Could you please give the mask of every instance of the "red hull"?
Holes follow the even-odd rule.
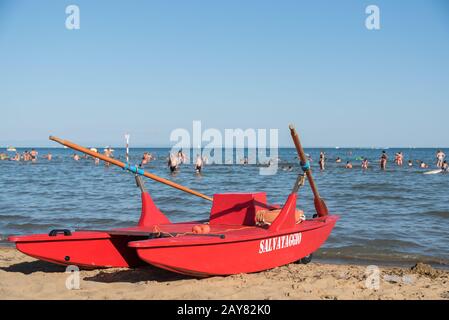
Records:
[[[270,269],[297,261],[316,251],[326,241],[339,217],[335,216],[326,216],[302,222],[298,224],[295,219],[296,201],[296,194],[291,193],[279,215],[273,223],[267,228],[240,224],[226,224],[227,222],[241,219],[241,215],[237,216],[226,212],[236,212],[227,207],[235,208],[235,202],[240,203],[247,195],[241,194],[224,196],[220,195],[214,201],[214,206],[211,213],[210,228],[210,237],[191,235],[130,242],[129,246],[136,249],[140,258],[148,263],[158,267],[184,274],[196,276],[204,276],[225,275],[256,272]],[[245,213],[239,205],[240,212],[252,216],[255,210],[249,210],[263,201],[263,195],[255,193],[252,197],[254,201],[245,201],[248,205]],[[161,225],[160,229],[169,232],[183,232],[181,225]],[[215,216],[220,217],[220,223],[215,223]],[[239,201],[229,201],[236,198]],[[224,235],[219,237],[212,235]]]
[[[58,234],[53,236],[46,234],[42,234],[19,236],[12,236],[7,239],[15,243],[18,250],[28,255],[37,259],[63,265],[75,265],[86,268],[129,267],[133,267],[145,264],[142,260],[138,258],[137,253],[128,247],[128,242],[148,238],[144,236],[132,234],[134,232],[151,232],[154,225],[161,223],[171,223],[159,210],[153,202],[148,193],[142,193],[142,207],[141,216],[137,227],[107,231],[92,231],[74,232],[69,235]],[[123,234],[114,234],[121,231]],[[131,235],[126,233],[131,231]]]
[[[188,275],[201,276],[227,275],[263,271],[294,262],[316,251],[326,240],[330,234],[338,218],[336,215],[308,221],[301,224],[296,228],[279,232],[272,232],[268,230],[257,228],[225,233],[227,237],[223,240],[217,239],[205,240],[195,236],[184,237],[180,239],[161,239],[132,242],[128,245],[135,248],[140,258],[148,263],[160,268]],[[220,228],[212,228],[211,233],[220,233]],[[229,229],[233,227],[237,228],[240,226],[225,226]],[[282,236],[287,236],[282,244]],[[289,239],[292,246],[287,245]]]
[[[18,236],[10,237],[9,240],[16,243],[16,248],[23,253],[40,260],[63,265],[75,265],[86,268],[123,267],[131,267],[143,264],[135,252],[127,247],[128,242],[135,240],[142,239],[142,237],[120,236],[115,237],[103,232],[75,232],[70,236],[59,235],[51,237],[46,234],[27,236]]]

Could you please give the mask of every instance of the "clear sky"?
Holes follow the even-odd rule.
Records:
[[[201,120],[204,128],[280,128],[280,145],[292,146],[288,132],[288,123],[294,122],[307,146],[412,146],[449,147],[449,2],[444,0],[294,1],[237,0],[213,1],[124,1],[0,0],[0,146],[55,146],[46,139],[51,134],[87,145],[123,145],[123,133],[130,131],[133,146],[169,146],[169,133],[176,128],[192,128],[192,120]],[[371,31],[365,28],[365,8],[371,4],[379,5],[381,30]],[[81,30],[67,30],[65,7],[74,3],[80,7]]]

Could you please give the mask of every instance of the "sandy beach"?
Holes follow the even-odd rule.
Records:
[[[449,272],[435,269],[423,264],[419,264],[413,268],[380,267],[379,271],[367,270],[366,266],[343,265],[312,263],[305,265],[294,264],[255,274],[248,274],[200,279],[186,277],[154,268],[150,266],[134,269],[81,270],[79,276],[80,289],[76,290],[67,290],[66,281],[69,274],[65,274],[65,267],[59,266],[36,260],[24,255],[12,248],[0,248],[0,299],[154,299],[248,299],[252,300],[295,299],[336,299],[340,300],[357,299],[449,299]],[[366,287],[367,279],[379,280],[378,289]]]

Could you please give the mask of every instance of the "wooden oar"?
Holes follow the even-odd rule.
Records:
[[[147,172],[136,166],[131,166],[120,161],[106,156],[83,147],[69,141],[60,139],[56,137],[50,136],[49,139],[59,143],[63,145],[73,149],[104,161],[115,165],[131,172],[141,175],[172,187],[185,192],[199,197],[213,202],[212,198],[171,181],[160,177],[156,175]]]
[[[324,201],[320,196],[317,188],[313,179],[311,171],[309,167],[305,172],[309,181],[312,191],[314,195],[314,202],[315,208],[317,213],[319,217],[328,215],[328,209]],[[291,134],[302,166],[308,163],[305,153],[302,147],[300,142],[299,137],[293,125],[291,123],[289,127],[290,128]]]

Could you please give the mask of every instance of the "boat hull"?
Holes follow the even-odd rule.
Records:
[[[252,273],[270,269],[295,262],[316,251],[326,240],[339,217],[329,216],[326,221],[306,230],[299,229],[267,234],[263,237],[255,236],[242,240],[207,243],[203,244],[170,245],[158,246],[146,241],[130,243],[130,247],[135,247],[139,257],[146,262],[160,268],[179,273],[197,277],[220,276],[243,273]]]
[[[95,268],[124,267],[122,268],[138,266],[144,263],[139,259],[135,251],[131,249],[127,246],[128,242],[142,239],[141,237],[123,236],[112,236],[106,233],[100,232],[75,232],[68,236],[60,235],[54,236],[50,236],[46,234],[41,234],[29,236],[20,236],[10,237],[9,241],[15,242],[16,248],[23,253],[40,260],[62,265],[75,265],[80,267],[90,269]]]
[[[128,242],[148,238],[148,234],[152,231],[155,223],[171,223],[156,206],[147,192],[143,191],[141,194],[142,203],[141,216],[137,227],[122,228],[110,230],[88,230],[72,232],[66,229],[57,230],[53,230],[48,234],[42,234],[18,236],[11,236],[8,240],[15,243],[17,249],[23,253],[35,258],[53,263],[64,265],[76,265],[85,268],[100,268],[117,267],[122,268],[139,266],[145,264],[138,257],[134,249],[128,247]]]

